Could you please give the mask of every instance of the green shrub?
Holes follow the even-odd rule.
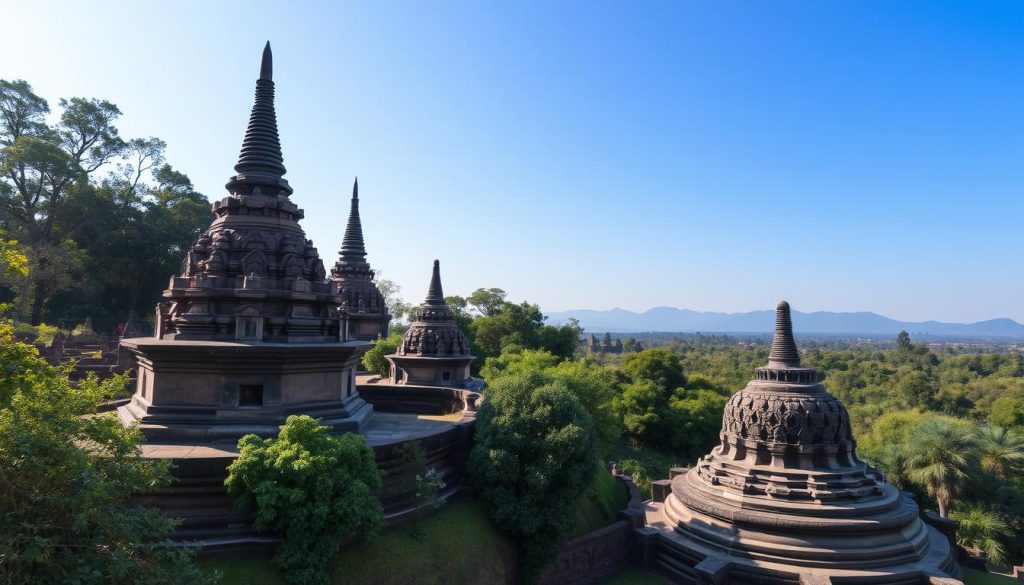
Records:
[[[477,439],[469,460],[470,475],[496,524],[516,538],[522,550],[522,577],[527,581],[535,579],[543,568],[556,557],[560,546],[572,531],[577,500],[594,478],[597,450],[591,417],[562,381],[551,381],[540,372],[525,372],[519,375],[502,378],[491,387],[477,417]]]
[[[363,437],[355,434],[332,436],[327,428],[307,415],[288,417],[277,438],[262,438],[249,434],[239,440],[240,455],[229,467],[225,486],[240,506],[255,509],[256,527],[273,529],[281,535],[283,542],[274,555],[274,562],[288,583],[326,585],[330,580],[330,562],[346,539],[374,534],[383,523],[383,512],[375,494],[381,484],[380,473],[376,466],[372,449],[367,446]]]
[[[387,377],[389,374],[389,363],[384,356],[394,354],[402,341],[403,337],[402,333],[392,332],[387,338],[379,337],[375,342],[374,347],[367,351],[362,358],[362,365],[366,371],[373,372],[382,377]]]
[[[126,378],[117,375],[101,383],[92,375],[72,388],[65,368],[50,366],[33,346],[15,341],[11,325],[0,322],[0,583],[74,583],[87,584],[204,583],[208,581],[190,561],[191,551],[170,546],[160,537],[173,529],[175,523],[154,510],[129,505],[130,496],[169,484],[168,461],[140,458],[141,434],[137,428],[124,428],[116,417],[97,413],[101,402],[122,386]]]

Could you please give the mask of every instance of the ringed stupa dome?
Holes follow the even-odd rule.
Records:
[[[412,321],[395,353],[386,357],[390,364],[390,384],[463,388],[475,385],[471,377],[470,366],[475,357],[470,354],[469,342],[456,323],[454,314],[445,301],[441,282],[439,261],[435,260],[428,292],[424,301],[416,310]]]
[[[821,383],[823,377],[815,369],[803,366],[794,340],[789,303],[783,301],[777,306],[775,331],[767,365],[756,369],[755,379],[731,398],[725,407],[719,445],[687,472],[674,477],[668,497],[647,516],[650,526],[660,529],[659,564],[682,583],[751,584],[881,584],[959,583],[960,572],[947,538],[921,520],[917,504],[857,457],[848,411]]]

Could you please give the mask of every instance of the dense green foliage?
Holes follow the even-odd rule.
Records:
[[[503,379],[532,374],[546,384],[559,383],[572,393],[591,416],[599,446],[606,451],[618,443],[620,424],[611,406],[616,394],[616,380],[614,374],[607,369],[580,361],[560,361],[552,354],[543,350],[522,350],[518,348],[511,348],[497,357],[488,358],[481,373],[491,386]]]
[[[390,365],[385,356],[394,354],[401,343],[403,338],[403,334],[396,332],[391,332],[388,337],[380,337],[374,342],[374,346],[363,355],[361,361],[363,367],[367,371],[375,373],[383,378],[389,376]]]
[[[549,379],[538,371],[502,377],[491,386],[477,417],[477,438],[469,460],[469,472],[491,517],[500,528],[511,533],[520,545],[522,552],[521,570],[524,580],[534,580],[543,568],[557,555],[560,544],[571,534],[576,501],[593,479],[597,450],[591,417],[563,382]]]
[[[32,270],[24,275],[0,275],[0,294],[17,297],[17,318],[37,325],[44,319],[53,323],[80,322],[91,315],[98,328],[112,330],[115,323],[126,320],[131,312],[147,319],[170,274],[177,272],[186,249],[210,220],[209,202],[195,190],[187,177],[164,162],[165,143],[157,138],[122,139],[115,124],[121,113],[117,106],[105,100],[77,98],[59,101],[60,113],[53,124],[48,123],[49,103],[34,93],[28,82],[0,80],[0,229],[18,240]]]
[[[34,346],[15,342],[10,324],[0,324],[0,528],[0,581],[7,583],[205,583],[185,549],[171,548],[159,538],[174,526],[158,512],[128,505],[129,496],[169,484],[168,462],[140,458],[141,433],[136,429],[125,429],[114,415],[97,414],[101,401],[117,392],[126,381],[120,376],[101,382],[92,377],[72,388],[65,369],[53,367],[40,358]]]
[[[544,325],[545,317],[538,306],[527,302],[513,303],[506,300],[506,294],[501,288],[476,289],[469,297],[450,296],[445,299],[455,314],[456,321],[470,343],[471,352],[478,358],[473,365],[474,371],[479,371],[487,358],[500,356],[504,350],[538,349],[545,350],[560,360],[572,358],[575,354],[582,329],[575,321],[560,326]]]
[[[283,572],[286,582],[297,584],[325,584],[330,582],[330,562],[346,539],[373,535],[383,523],[383,513],[376,494],[382,482],[372,452],[361,435],[349,433],[339,436],[329,435],[329,429],[308,416],[289,416],[276,438],[262,438],[249,434],[239,440],[240,456],[228,467],[227,490],[241,506],[254,509],[256,526],[275,530],[284,539],[274,556],[274,563]]]
[[[721,422],[721,414],[730,393],[718,388],[708,380],[697,376],[687,381],[679,357],[668,349],[656,348],[626,355],[618,372],[623,380],[620,394],[613,400],[613,408],[620,418],[626,433],[643,444],[681,454],[689,458],[701,455],[714,444]]]

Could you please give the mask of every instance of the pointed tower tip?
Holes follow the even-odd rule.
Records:
[[[352,195],[352,199],[354,200],[358,200],[358,177],[356,177],[354,181]]]
[[[445,304],[444,296],[440,278],[439,261],[435,259],[433,263],[432,276],[427,296],[425,300],[425,304],[430,305],[441,305]]]
[[[272,52],[269,39],[264,48],[263,52],[259,79],[263,80],[272,81],[273,69],[273,63]]]
[[[769,367],[800,367],[800,357],[796,346],[792,328],[791,312],[789,303],[784,300],[777,304],[775,328],[769,358]]]

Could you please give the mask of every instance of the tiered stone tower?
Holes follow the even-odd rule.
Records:
[[[119,411],[126,425],[138,420],[150,440],[232,440],[248,432],[273,435],[289,414],[301,413],[319,417],[337,430],[358,430],[372,411],[355,389],[354,366],[369,344],[348,338],[346,300],[329,280],[317,252],[298,224],[304,213],[289,199],[293,192],[286,179],[276,121],[270,43],[266,43],[252,111],[235,172],[226,185],[229,195],[211,206],[216,219],[187,254],[181,276],[172,277],[158,310],[155,337],[124,340],[123,345],[138,361],[138,384],[131,403]]]
[[[776,327],[767,366],[756,369],[756,378],[729,400],[724,413],[720,444],[688,471],[671,480],[671,493],[648,513],[648,524],[661,530],[658,560],[662,569],[680,583],[751,584],[864,584],[893,585],[959,583],[959,570],[947,539],[921,521],[916,503],[857,458],[848,412],[820,383],[822,378],[814,368],[803,367],[793,336],[789,305],[784,301],[777,306]]]
[[[395,354],[386,357],[391,365],[391,383],[449,387],[464,387],[470,380],[470,365],[475,357],[470,355],[468,341],[456,324],[453,313],[445,302],[440,277],[439,261],[435,260],[431,280],[425,301],[417,308],[414,319]]]
[[[353,186],[350,213],[338,259],[331,271],[331,279],[334,284],[334,292],[343,298],[344,307],[348,315],[348,334],[352,339],[370,340],[387,336],[391,317],[386,307],[384,298],[374,282],[375,273],[366,260],[367,255],[364,242],[359,212],[358,179]]]

